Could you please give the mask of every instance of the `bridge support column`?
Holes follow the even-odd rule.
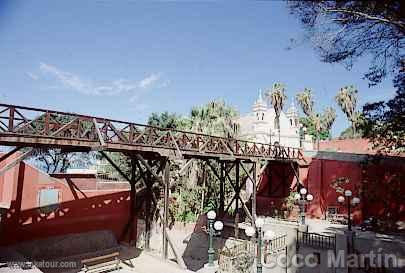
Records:
[[[238,239],[239,233],[239,220],[240,222],[239,216],[240,218],[239,209],[240,189],[240,161],[238,160],[236,160],[236,166],[235,171],[236,169],[235,184],[235,195],[237,196],[235,199],[235,220],[234,235],[236,239]]]
[[[257,198],[256,200],[257,194],[258,176],[259,171],[260,173],[260,166],[259,162],[254,162],[253,165],[253,179],[252,184],[253,182],[252,193],[252,198],[251,196],[252,204],[252,222],[255,223],[257,216]]]
[[[165,163],[164,176],[163,182],[164,184],[164,213],[163,217],[164,219],[163,224],[163,228],[162,232],[163,236],[163,245],[162,258],[166,260],[168,257],[168,241],[166,231],[168,227],[169,215],[169,198],[170,178],[170,161],[167,159]]]
[[[222,161],[220,161],[221,172],[220,173],[220,197],[219,212],[219,216],[222,217],[224,216],[224,210],[225,188],[226,178],[225,173],[226,163]]]

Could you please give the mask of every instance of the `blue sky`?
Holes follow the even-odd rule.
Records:
[[[223,99],[243,113],[248,112],[260,89],[269,88],[276,80],[285,83],[290,101],[297,92],[305,87],[313,88],[317,101],[317,111],[328,105],[336,106],[333,99],[338,89],[344,85],[353,84],[359,89],[360,104],[391,97],[394,92],[390,79],[371,89],[362,77],[367,68],[367,60],[362,60],[349,72],[343,66],[322,63],[310,45],[305,43],[290,50],[286,49],[291,38],[301,39],[303,31],[297,19],[289,13],[285,3],[280,1],[256,2],[190,2],[88,1],[12,1],[2,0],[0,4],[0,100],[6,103],[48,108],[108,117],[137,122],[144,122],[150,113],[168,111],[186,115],[192,106],[202,104],[214,99]],[[345,115],[337,109],[338,117],[333,129],[334,136],[348,126]]]

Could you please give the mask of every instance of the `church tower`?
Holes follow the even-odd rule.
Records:
[[[267,105],[265,101],[263,99],[261,90],[259,90],[259,95],[258,99],[254,103],[252,108],[254,116],[253,129],[255,136],[256,140],[260,142],[267,142],[268,134],[268,128],[266,119]]]
[[[290,127],[295,128],[299,128],[299,116],[298,111],[295,106],[294,101],[291,104],[291,105],[286,114],[287,118],[288,118]]]

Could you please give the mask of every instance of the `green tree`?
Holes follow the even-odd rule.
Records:
[[[278,129],[279,139],[279,144],[281,139],[280,130],[280,115],[283,110],[287,97],[285,94],[285,84],[276,82],[278,83],[273,84],[272,88],[267,91],[265,95],[270,101],[270,102],[274,109],[276,117],[276,126],[274,126]]]
[[[364,136],[370,139],[374,144],[375,148],[389,152],[405,152],[405,75],[403,74],[396,78],[395,85],[398,89],[394,98],[386,102],[379,102],[370,104],[366,104],[363,108],[362,114],[364,118],[360,126],[364,133]]]
[[[341,63],[349,70],[357,60],[362,57],[371,58],[369,69],[364,75],[372,86],[379,83],[388,75],[395,75],[400,67],[404,57],[405,29],[405,19],[404,2],[399,0],[361,1],[288,1],[291,12],[299,18],[307,34],[306,38],[312,43],[314,48],[319,54],[322,61],[329,63]]]
[[[48,173],[64,173],[70,168],[86,168],[93,164],[95,157],[94,153],[90,152],[75,152],[67,151],[63,149],[55,149],[35,148],[31,154],[29,158],[33,163],[35,165],[42,170]],[[60,124],[66,124],[73,120],[73,117],[62,114],[56,114],[52,113],[51,116],[52,119]],[[36,130],[40,132],[45,129],[45,115],[42,115],[37,119],[32,122],[31,125]],[[82,121],[80,125],[85,130],[93,126],[92,122]]]
[[[321,117],[322,123],[322,128],[327,131],[328,131],[329,136],[331,136],[331,132],[330,132],[334,122],[335,122],[336,118],[336,112],[334,108],[330,107],[326,107],[324,110],[324,112],[322,114],[322,119]]]
[[[190,123],[191,131],[206,134],[223,137],[228,137],[235,138],[239,135],[240,131],[239,125],[235,121],[238,116],[238,111],[221,100],[212,101],[205,105],[193,107],[190,114]],[[196,185],[201,187],[202,191],[202,202],[201,211],[208,206],[214,208],[218,207],[219,183],[208,183],[211,181],[215,181],[216,179],[214,175],[208,167],[202,162],[193,162],[189,169],[189,178],[186,187],[193,190]],[[216,162],[212,162],[212,165],[218,167]]]
[[[331,137],[330,131],[336,118],[336,111],[332,107],[328,107],[324,109],[323,113],[315,113],[313,108],[314,104],[314,99],[312,95],[312,91],[306,87],[304,90],[296,95],[296,99],[298,104],[306,116],[305,118],[301,118],[301,123],[306,129],[308,134],[312,135],[316,139],[317,143],[317,147],[319,151],[320,140],[324,140]]]
[[[212,101],[205,105],[193,107],[191,111],[190,117],[191,125],[191,131],[201,133],[218,136],[227,137],[236,137],[239,133],[239,126],[234,120],[238,117],[238,113],[232,106],[226,105],[224,101],[221,100],[217,101]]]
[[[351,124],[353,132],[354,137],[357,137],[356,133],[356,129],[357,123],[359,123],[360,118],[360,114],[357,110],[356,112],[357,100],[357,95],[358,91],[355,87],[351,85],[352,86],[346,86],[340,89],[338,93],[335,98],[336,102],[343,112],[344,112],[348,119]]]
[[[61,149],[47,149],[37,148],[32,151],[30,158],[36,166],[47,173],[64,173],[70,168],[87,168],[94,163],[94,154],[90,152],[77,152],[65,151]]]
[[[175,129],[188,129],[190,125],[189,119],[185,118],[182,117],[174,113],[170,113],[166,112],[160,113],[153,113],[149,116],[147,124],[153,126],[162,128]]]
[[[304,90],[296,95],[296,99],[298,104],[301,108],[304,114],[308,117],[312,116],[313,115],[313,111],[314,101],[312,94],[312,90],[307,88],[304,88]]]

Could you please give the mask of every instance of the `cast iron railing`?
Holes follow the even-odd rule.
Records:
[[[315,248],[331,249],[335,249],[336,243],[336,235],[332,236],[315,233],[303,232],[297,230],[297,248],[301,247],[302,246],[307,246]]]

